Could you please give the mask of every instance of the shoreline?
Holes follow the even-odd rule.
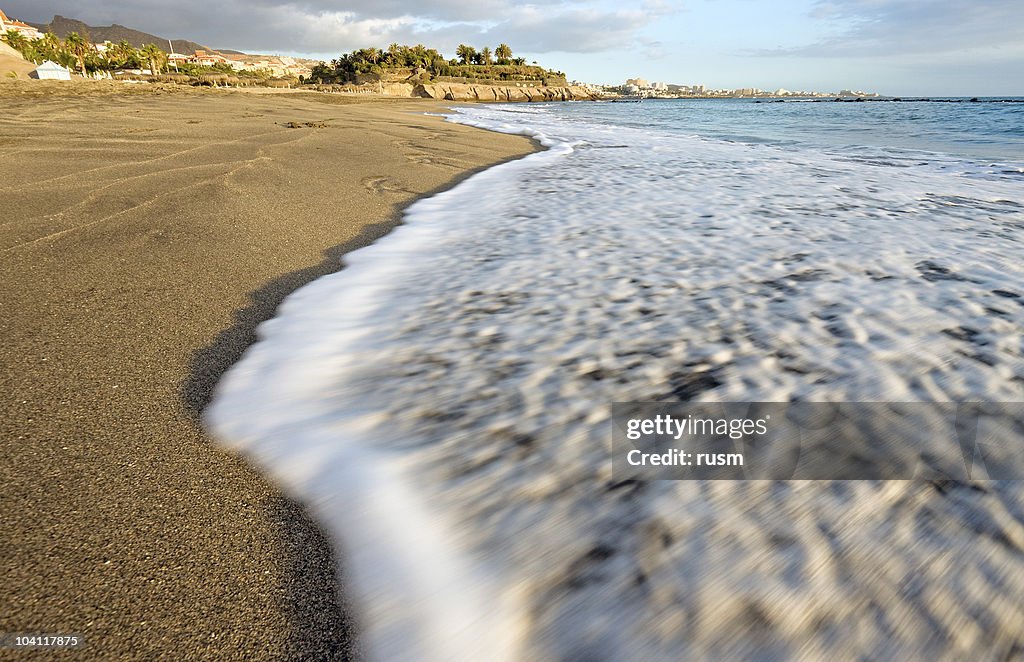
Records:
[[[255,325],[270,317],[286,294],[322,275],[341,269],[340,256],[390,233],[411,202],[453,187],[477,171],[536,152],[538,146],[522,136],[505,136],[410,112],[446,109],[450,102],[380,99],[321,103],[292,96],[187,90],[102,98],[70,95],[14,100],[3,122],[7,207],[18,211],[0,230],[6,265],[3,326],[8,341],[0,352],[8,401],[0,428],[11,442],[2,471],[11,517],[5,535],[8,557],[1,627],[7,632],[65,631],[85,636],[85,658],[144,656],[168,651],[233,659],[355,654],[353,629],[336,591],[335,562],[325,536],[299,506],[205,436],[197,421],[219,377],[253,341]]]
[[[572,149],[540,133],[519,129],[544,147],[544,151],[492,167],[429,199],[421,199],[406,210],[402,228],[352,255],[350,268],[324,277],[292,294],[272,322],[260,329],[260,339],[218,384],[217,399],[203,414],[212,434],[308,503],[318,522],[338,545],[348,547],[346,586],[368,620],[360,631],[364,648],[376,659],[470,660],[484,654],[495,660],[520,659],[522,606],[517,596],[502,595],[497,577],[456,542],[462,534],[446,513],[435,510],[416,487],[416,480],[376,444],[383,440],[367,434],[358,414],[329,414],[320,409],[350,391],[365,388],[350,381],[350,371],[377,357],[373,334],[364,333],[371,320],[405,308],[390,293],[396,279],[414,272],[423,258],[499,212],[485,200],[520,173],[543,168],[544,163],[563,158]],[[328,450],[314,421],[333,419]],[[346,292],[358,299],[349,311],[334,305]],[[289,430],[287,443],[269,430]],[[499,134],[514,130],[504,126],[486,129]],[[468,223],[451,222],[467,215],[478,219]],[[481,126],[478,119],[462,119],[468,126]],[[471,624],[452,630],[451,623]]]
[[[198,94],[239,93],[257,96],[296,95],[310,98],[335,97],[341,99],[327,103],[359,103],[369,101],[453,103],[546,103],[568,101],[595,101],[597,97],[576,86],[531,86],[521,87],[489,84],[451,83],[412,84],[401,82],[385,83],[377,89],[361,87],[347,88],[341,85],[300,85],[296,87],[226,86],[220,87],[204,86],[164,80],[122,80],[74,78],[70,80],[36,80],[16,79],[0,79],[0,97],[46,97],[76,95],[100,96],[121,95],[125,96],[161,94]]]

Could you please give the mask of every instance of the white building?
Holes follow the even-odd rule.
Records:
[[[186,55],[172,52],[167,54],[168,65],[173,67],[173,68],[177,69],[177,65],[187,63],[191,61],[191,56]]]
[[[0,9],[0,34],[4,34],[8,31],[14,31],[19,33],[31,40],[37,39],[43,36],[41,32],[34,27],[20,21],[15,20],[8,18]]]
[[[29,76],[42,80],[70,80],[71,76],[69,70],[54,62],[47,60],[33,71]]]

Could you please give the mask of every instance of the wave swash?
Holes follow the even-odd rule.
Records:
[[[725,141],[660,128],[619,126],[597,114],[545,105],[460,108],[453,121],[537,137],[549,150],[487,170],[408,209],[405,224],[376,244],[346,256],[346,268],[297,290],[260,329],[261,339],[225,377],[206,419],[220,441],[243,454],[306,503],[334,538],[346,591],[357,605],[363,650],[375,659],[665,659],[746,656],[850,659],[902,655],[956,658],[985,649],[995,658],[1021,653],[1024,635],[1024,491],[1014,483],[679,481],[614,483],[608,453],[610,402],[670,399],[725,401],[1020,401],[1024,395],[1024,183],[1018,166],[876,147],[841,150]]]

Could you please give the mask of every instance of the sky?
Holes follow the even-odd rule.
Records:
[[[855,89],[893,95],[976,96],[1024,95],[1024,0],[539,0],[521,4],[503,0],[73,0],[0,0],[0,8],[13,18],[46,23],[56,13],[94,25],[117,23],[164,37],[190,39],[210,46],[259,53],[302,55],[326,60],[360,47],[422,42],[452,57],[459,42],[481,47],[509,43],[514,53],[585,82],[617,84],[629,78],[711,87],[833,91]]]

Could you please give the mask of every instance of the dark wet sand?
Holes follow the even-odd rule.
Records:
[[[354,631],[338,592],[333,552],[324,536],[297,505],[239,460],[214,446],[198,424],[216,381],[254,339],[254,329],[296,287],[337,268],[340,254],[378,239],[398,222],[402,208],[418,196],[451,186],[470,172],[535,150],[526,138],[489,133],[410,113],[442,109],[432,102],[381,100],[354,103],[351,98],[172,90],[119,94],[113,88],[0,85],[0,272],[0,398],[2,561],[0,632],[81,633],[88,644],[74,659],[345,659],[355,652]],[[286,122],[314,124],[287,129]]]

